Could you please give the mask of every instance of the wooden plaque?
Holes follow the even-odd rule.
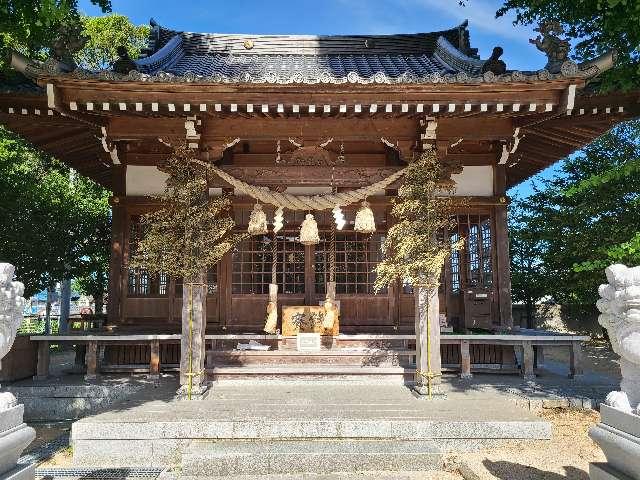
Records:
[[[282,335],[287,336],[295,336],[299,333],[318,333],[322,335],[338,336],[339,332],[339,314],[334,322],[333,329],[325,329],[322,324],[324,317],[325,310],[323,306],[282,306]]]

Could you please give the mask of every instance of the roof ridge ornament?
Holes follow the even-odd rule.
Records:
[[[571,48],[568,39],[560,39],[559,35],[564,34],[564,30],[559,22],[555,20],[543,20],[534,31],[541,33],[534,39],[529,39],[530,43],[536,46],[538,50],[546,54],[548,60],[545,69],[554,74],[561,73],[564,75],[574,75],[578,73],[578,68],[576,64],[568,59],[569,53]]]
[[[504,52],[503,48],[499,46],[494,47],[491,55],[484,63],[481,69],[481,73],[484,75],[485,73],[490,72],[496,75],[502,75],[506,73],[506,63],[499,58]]]

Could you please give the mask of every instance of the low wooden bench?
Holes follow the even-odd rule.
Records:
[[[49,377],[50,363],[49,352],[51,343],[63,343],[82,344],[86,345],[86,352],[85,356],[86,372],[85,378],[90,379],[96,378],[99,371],[98,354],[98,347],[106,345],[150,345],[149,375],[156,378],[160,372],[160,342],[179,343],[181,338],[181,334],[165,335],[148,335],[142,334],[120,335],[94,335],[36,335],[29,337],[33,341],[38,342],[38,357],[36,379],[43,379]]]
[[[521,374],[528,379],[533,378],[536,366],[540,367],[544,362],[544,348],[549,347],[567,347],[570,353],[569,376],[573,378],[583,375],[581,343],[591,338],[587,336],[560,334],[551,332],[522,330],[516,334],[489,334],[483,335],[443,334],[440,339],[441,345],[458,345],[459,361],[458,365],[443,364],[443,367],[456,368],[464,379],[472,376],[471,348],[475,345],[489,345],[520,349],[522,356]],[[51,343],[64,343],[83,344],[87,345],[85,358],[87,378],[95,378],[100,370],[98,350],[103,345],[148,345],[150,349],[148,372],[153,376],[158,376],[161,368],[160,359],[160,343],[180,343],[181,334],[154,335],[140,334],[123,334],[95,335],[34,335],[29,338],[38,343],[38,361],[36,378],[46,378],[49,374],[49,349]],[[359,334],[355,335],[339,335],[331,338],[331,347],[335,349],[333,355],[338,355],[340,350],[356,347],[383,348],[395,351],[403,356],[415,356],[415,350],[410,348],[411,343],[415,349],[415,335]],[[266,355],[283,355],[295,345],[295,337],[287,337],[279,335],[249,334],[233,334],[217,335],[213,334],[205,337],[211,351],[232,351],[235,343],[253,340],[265,344],[270,344],[275,349]]]
[[[441,345],[459,345],[459,365],[443,364],[443,368],[456,368],[464,379],[472,376],[471,349],[473,345],[489,345],[521,350],[522,364],[521,373],[527,380],[535,377],[535,368],[544,365],[544,347],[567,347],[570,353],[569,374],[570,378],[578,378],[583,375],[581,342],[590,340],[589,336],[574,335],[543,331],[524,329],[515,334],[443,334],[440,339]],[[375,348],[375,344],[399,343],[393,347],[399,349],[403,355],[415,355],[415,350],[409,350],[409,344],[415,344],[416,335],[371,334],[342,335],[332,336],[332,344],[335,348],[371,346]],[[225,346],[233,348],[234,342],[246,342],[252,340],[286,349],[295,344],[295,338],[278,335],[247,334],[228,334],[224,335],[206,335],[212,351],[224,350]],[[476,370],[491,370],[490,365],[483,365]],[[505,373],[514,371],[514,367],[500,369]],[[267,355],[278,355],[276,351]]]

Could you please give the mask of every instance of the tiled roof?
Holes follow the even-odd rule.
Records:
[[[394,82],[410,81],[463,73],[470,75],[478,75],[483,62],[462,52],[462,48],[473,54],[469,44],[465,24],[447,31],[406,35],[342,36],[278,36],[203,34],[176,32],[154,26],[154,43],[150,56],[137,61],[140,72],[151,75],[166,74],[173,76],[209,77],[217,81],[291,83]]]

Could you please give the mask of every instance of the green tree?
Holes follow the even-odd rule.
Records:
[[[637,213],[640,201],[640,122],[632,121],[618,126],[581,151],[565,160],[559,175],[544,181],[534,189],[534,194],[518,204],[522,212],[511,233],[515,238],[526,237],[533,256],[539,259],[541,267],[533,276],[538,286],[545,285],[545,289],[536,289],[534,297],[548,294],[557,302],[566,305],[593,305],[597,299],[597,286],[605,281],[603,269],[610,264],[618,262],[633,265],[640,264],[640,224]],[[527,265],[512,264],[514,290],[524,291],[527,287],[523,280],[528,274]]]
[[[183,278],[189,282],[195,282],[201,273],[212,267],[246,235],[233,233],[234,222],[229,214],[230,202],[227,197],[209,199],[207,193],[206,168],[195,163],[196,158],[194,150],[179,145],[168,159],[163,169],[170,175],[164,193],[160,198],[163,207],[155,211],[142,216],[142,223],[144,234],[130,261],[130,266],[144,269],[151,274],[165,273],[175,278]]]
[[[416,303],[416,379],[418,390],[425,386],[431,398],[432,381],[440,375],[440,368],[437,364],[434,371],[432,367],[432,351],[439,353],[439,344],[432,345],[434,329],[439,332],[439,321],[431,316],[437,299],[439,282],[444,263],[453,250],[459,250],[462,246],[462,240],[452,243],[443,231],[455,228],[453,197],[440,195],[448,189],[440,182],[442,170],[435,148],[424,152],[410,163],[405,172],[404,182],[398,191],[398,198],[393,202],[392,213],[395,221],[388,231],[383,247],[385,255],[383,261],[376,266],[377,277],[375,283],[376,291],[401,279],[414,287]]]
[[[510,254],[511,266],[512,296],[513,300],[524,303],[527,322],[527,328],[536,328],[536,303],[547,294],[546,271],[541,259],[542,245],[538,238],[537,233],[528,228],[531,219],[526,213],[526,201],[515,199],[509,207]]]
[[[578,61],[589,60],[614,48],[618,53],[618,59],[614,69],[603,74],[602,79],[602,88],[606,90],[613,89],[628,89],[640,86],[640,0],[506,0],[501,8],[495,13],[498,18],[511,11],[515,12],[516,18],[514,23],[526,25],[538,23],[547,19],[559,21],[564,27],[567,37],[575,41],[575,51],[573,58]]]
[[[392,214],[397,221],[389,228],[384,244],[385,257],[376,267],[377,276],[375,285],[378,290],[400,279],[416,287],[437,288],[444,263],[452,251],[462,248],[461,241],[452,245],[448,240],[442,237],[441,232],[446,228],[454,228],[453,201],[451,197],[438,196],[443,189],[439,181],[441,169],[435,150],[429,150],[409,164],[404,177],[404,182],[398,191],[398,199],[393,202]]]
[[[16,265],[18,277],[25,283],[27,295],[52,287],[56,282],[73,275],[83,275],[89,258],[95,255],[96,232],[103,228],[109,217],[108,193],[90,180],[77,175],[60,162],[35,149],[18,136],[0,126],[0,191],[4,193],[0,198],[0,250],[3,260]]]
[[[96,311],[101,311],[108,282],[108,269],[111,220],[107,191],[89,180],[78,176],[62,164],[30,146],[19,137],[4,129],[0,129],[0,185],[3,196],[0,202],[1,219],[0,248],[3,258],[16,264],[19,274],[31,292],[52,286],[65,278],[76,277],[75,286],[81,293],[93,296],[96,303]],[[17,2],[0,0],[0,12],[5,8],[10,9],[12,18],[23,18],[19,23],[4,24],[7,17],[0,15],[0,36],[6,40],[5,45],[35,56],[51,54],[46,50],[53,40],[53,31],[29,33],[20,29],[38,29],[43,25],[62,25],[64,19],[75,21],[88,41],[75,60],[84,68],[103,68],[114,60],[116,46],[125,45],[132,56],[137,56],[148,33],[148,26],[135,27],[125,16],[79,17],[76,2]],[[53,8],[54,12],[45,24],[38,18]],[[109,1],[95,0],[104,9],[110,9]],[[9,228],[15,220],[19,228]],[[35,12],[25,12],[32,7]]]
[[[0,0],[0,61],[6,69],[7,54],[10,49],[18,49],[31,58],[51,55],[55,48],[56,42],[61,38],[68,40],[79,36],[82,29],[82,24],[77,8],[77,0]],[[111,11],[111,0],[90,0],[94,5],[98,5],[104,12]]]
[[[82,17],[83,33],[88,40],[85,46],[75,57],[78,64],[87,69],[96,70],[108,68],[118,58],[116,51],[118,46],[125,46],[131,58],[137,58],[147,42],[150,29],[148,25],[135,26],[126,16],[117,14],[98,17]]]

